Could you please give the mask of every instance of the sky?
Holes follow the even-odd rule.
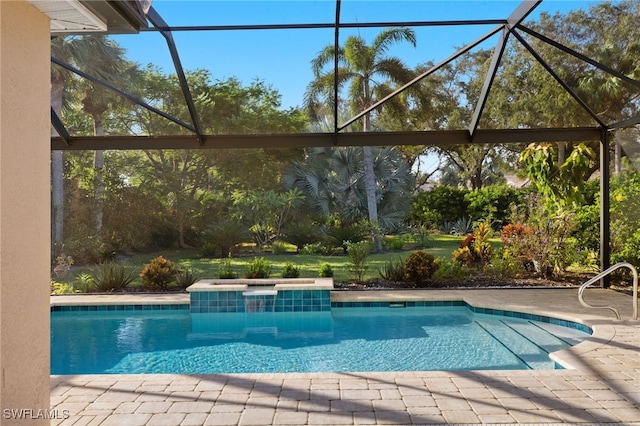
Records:
[[[298,29],[292,30],[206,31],[173,32],[184,70],[208,69],[214,80],[235,77],[245,84],[259,78],[274,88],[282,95],[282,107],[287,108],[302,105],[305,89],[313,78],[310,63],[322,48],[333,43],[334,33],[332,29]],[[284,1],[269,0],[255,1],[186,1],[154,0],[152,5],[170,26],[315,23],[333,23],[335,19],[335,1],[329,0],[314,1],[308,0]],[[387,22],[394,21],[431,21],[505,18],[519,5],[519,1],[502,0],[484,1],[444,1],[422,0],[398,1],[368,0],[342,0],[340,17],[341,23]],[[461,27],[414,27],[418,44],[415,48],[407,43],[394,45],[387,53],[402,59],[405,64],[411,67],[431,61],[438,62],[453,54],[457,48],[474,41],[492,29],[495,25],[477,25]],[[168,74],[175,72],[165,39],[157,32],[142,32],[135,35],[123,35],[114,37],[127,51],[127,58],[142,65],[154,64]],[[595,1],[544,0],[528,19],[535,19],[543,11],[565,13],[570,10],[587,7]],[[381,28],[366,29],[340,29],[340,38],[342,42],[350,35],[362,35],[369,43]],[[492,49],[498,40],[494,37],[481,44],[481,48]]]

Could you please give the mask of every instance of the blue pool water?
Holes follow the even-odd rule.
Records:
[[[334,308],[329,312],[204,313],[190,314],[188,310],[150,310],[71,312],[51,312],[51,374],[208,373],[289,372],[340,372],[491,369],[552,369],[558,366],[549,358],[548,353],[574,345],[590,335],[586,332],[559,325],[506,316],[477,313],[465,306],[431,306],[427,307],[402,307]]]

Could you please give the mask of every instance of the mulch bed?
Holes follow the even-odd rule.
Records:
[[[515,278],[490,275],[477,274],[465,279],[435,280],[428,281],[421,288],[448,289],[459,288],[479,289],[486,288],[518,288],[577,287],[592,276],[584,274],[566,274],[560,277],[543,278],[534,276],[528,277],[515,277]],[[341,290],[365,290],[412,289],[417,288],[414,284],[402,282],[394,282],[382,280],[374,280],[359,283],[355,282],[335,283],[335,288]]]

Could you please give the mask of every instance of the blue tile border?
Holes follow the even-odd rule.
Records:
[[[182,304],[143,304],[99,305],[55,305],[50,307],[50,312],[101,312],[124,311],[135,311],[158,310],[189,310],[189,304],[184,303]]]
[[[277,295],[262,295],[245,297],[242,291],[206,291],[190,292],[190,312],[195,313],[219,313],[257,311],[276,312],[318,312],[331,310],[331,301],[330,290],[278,290]]]

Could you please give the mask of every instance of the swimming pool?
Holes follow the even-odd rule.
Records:
[[[183,374],[296,372],[336,372],[513,369],[552,369],[558,367],[548,354],[578,343],[589,336],[588,328],[579,324],[514,312],[477,309],[462,302],[441,306],[419,306],[389,302],[380,304],[335,304],[329,312],[193,313],[176,305],[169,309],[121,309],[98,307],[51,312],[51,374],[105,374],[172,373]]]

